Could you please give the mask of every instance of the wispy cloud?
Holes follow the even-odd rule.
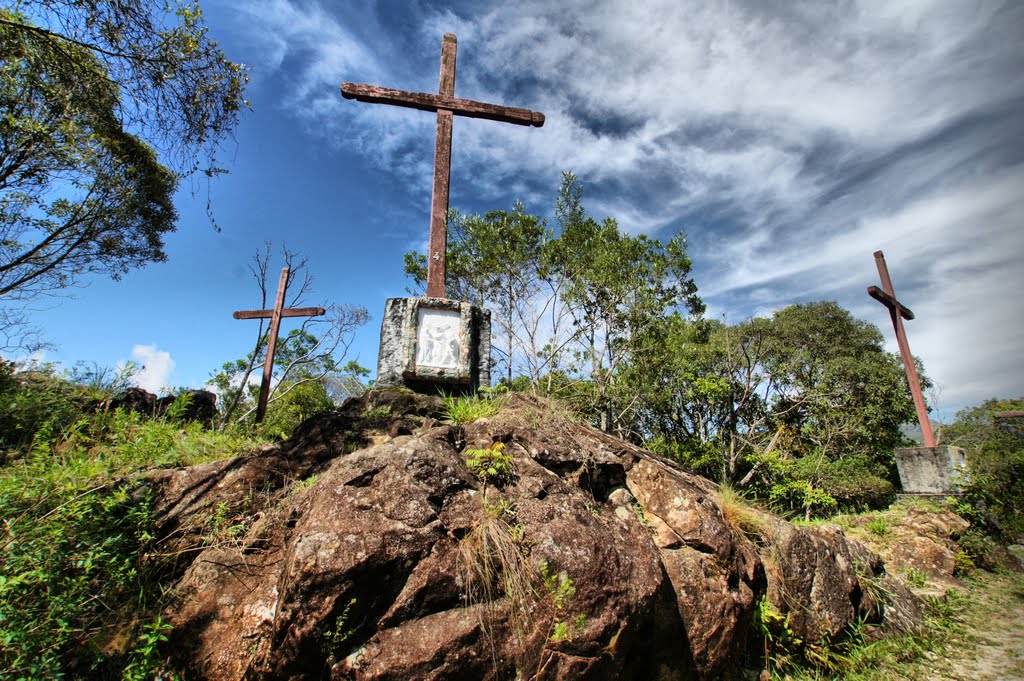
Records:
[[[374,5],[276,1],[238,6],[252,37],[267,44],[265,68],[282,76],[285,106],[317,139],[355,150],[394,176],[421,202],[428,195],[434,120],[422,112],[346,102],[337,93],[341,81],[354,80],[419,91],[435,91],[440,34],[451,30],[460,37],[457,95],[543,110],[548,122],[540,130],[461,119],[456,122],[452,185],[453,203],[507,205],[520,196],[532,210],[548,210],[561,170],[572,169],[587,185],[585,201],[593,213],[615,216],[626,231],[667,235],[680,228],[688,232],[701,290],[713,307],[735,320],[798,300],[834,298],[863,316],[877,312],[862,291],[875,280],[871,251],[885,249],[898,291],[919,314],[912,344],[953,405],[986,395],[1024,392],[1024,373],[1010,346],[1020,325],[1008,310],[1018,306],[1011,292],[1020,290],[1024,199],[1024,52],[1018,47],[1024,26],[1024,4],[930,1],[911,3],[622,2],[579,0],[481,4],[454,10],[415,4],[398,22]],[[971,352],[956,351],[957,343],[971,344]]]

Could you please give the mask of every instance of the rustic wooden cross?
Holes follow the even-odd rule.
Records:
[[[884,289],[873,286],[868,287],[867,291],[870,296],[887,307],[894,327],[900,352],[922,431],[925,447],[935,447],[935,440],[915,365],[910,350],[903,324],[903,319],[912,320],[914,316],[913,312],[896,299],[882,251],[873,252],[877,267]]]
[[[281,272],[274,309],[235,311],[232,316],[236,319],[271,318],[266,359],[264,364],[256,415],[256,423],[262,422],[267,409],[276,344],[280,326],[280,322],[283,317],[316,316],[325,314],[325,309],[320,307],[290,308],[284,308],[286,291],[289,281],[289,267],[284,267]]]
[[[453,33],[445,33],[442,42],[439,94],[409,92],[365,84],[343,83],[340,90],[344,98],[371,103],[381,103],[437,112],[437,125],[429,244],[428,251],[427,296],[445,298],[447,218],[449,193],[452,128],[453,114],[468,117],[539,127],[545,122],[542,113],[519,108],[483,103],[454,97],[457,40]]]

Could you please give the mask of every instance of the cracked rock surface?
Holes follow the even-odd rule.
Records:
[[[716,485],[640,448],[563,417],[553,405],[514,395],[498,415],[461,427],[438,422],[438,400],[408,393],[372,392],[335,413],[308,420],[280,447],[237,459],[150,474],[164,547],[177,558],[172,570],[176,600],[171,612],[173,662],[191,679],[710,679],[740,677],[747,652],[759,650],[752,614],[762,597],[790,616],[795,634],[807,640],[837,631],[861,616],[890,629],[907,630],[921,619],[914,597],[885,574],[883,560],[833,527],[801,528],[764,513],[762,536],[750,537],[723,517]],[[468,468],[466,450],[495,449],[512,458],[511,473],[486,482]],[[866,581],[885,583],[886,589],[869,589]],[[871,593],[887,593],[885,603],[872,599]]]

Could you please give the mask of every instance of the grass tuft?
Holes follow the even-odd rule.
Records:
[[[748,500],[732,487],[727,485],[720,486],[718,502],[723,518],[728,525],[754,541],[765,541],[770,537],[771,531],[770,524],[761,517]]]
[[[479,419],[494,416],[500,411],[505,402],[503,398],[494,396],[486,392],[481,394],[468,396],[456,396],[442,393],[442,416],[446,422],[459,425],[471,423]]]

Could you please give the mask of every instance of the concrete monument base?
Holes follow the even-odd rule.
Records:
[[[959,493],[959,487],[968,477],[967,465],[964,451],[958,447],[945,445],[933,447],[912,447],[895,449],[895,457],[904,493],[922,495],[942,495]]]
[[[452,394],[474,393],[481,385],[490,386],[491,319],[489,311],[469,303],[439,298],[392,298],[387,300],[382,324],[376,388],[408,388],[420,393],[435,394],[442,391]]]

